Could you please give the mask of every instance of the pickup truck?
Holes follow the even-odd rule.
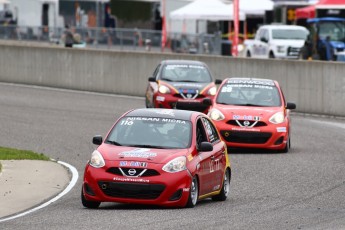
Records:
[[[294,59],[300,58],[299,57],[300,50],[307,39],[309,32],[306,28],[302,26],[292,25],[264,25],[259,28],[254,39],[244,41],[245,49],[245,53],[244,53],[246,57],[265,58]]]

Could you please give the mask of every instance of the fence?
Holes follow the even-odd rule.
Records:
[[[137,28],[131,29],[116,28],[116,29],[95,28],[83,27],[78,27],[69,29],[74,33],[76,47],[86,47],[100,49],[130,50],[139,51],[149,51],[153,50],[158,52],[163,51],[161,47],[161,31],[138,29]],[[205,54],[218,55],[222,54],[222,45],[221,34],[192,34],[170,33],[165,47],[164,52],[188,53]],[[64,44],[64,28],[40,27],[29,27],[9,25],[5,26],[0,26],[0,39],[9,40],[44,42],[62,45]]]

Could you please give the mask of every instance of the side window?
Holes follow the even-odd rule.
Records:
[[[152,76],[156,78],[157,81],[158,79],[157,75],[158,73],[161,65],[160,63],[154,71],[153,75]]]
[[[205,130],[203,123],[201,119],[198,119],[196,129],[196,137],[197,149],[201,143],[201,142],[208,141],[207,138]]]
[[[216,129],[212,123],[206,118],[202,118],[202,119],[204,123],[205,127],[209,140],[211,143],[215,143],[215,142],[219,141],[219,137]]]

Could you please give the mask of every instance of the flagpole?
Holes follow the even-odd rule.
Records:
[[[162,22],[162,28],[161,45],[161,50],[163,53],[165,48],[167,36],[166,25],[166,17],[165,4],[165,0],[161,0],[161,6]]]
[[[232,44],[232,56],[238,56],[238,44],[239,26],[239,0],[233,0],[233,10],[234,30],[234,34]]]

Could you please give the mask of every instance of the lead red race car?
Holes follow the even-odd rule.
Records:
[[[193,111],[165,109],[136,109],[125,113],[117,120],[104,139],[100,135],[93,137],[93,143],[99,146],[94,151],[85,168],[81,196],[82,205],[88,208],[98,208],[102,202],[113,202],[139,204],[156,205],[170,207],[194,207],[199,200],[207,198],[217,201],[225,201],[229,194],[231,174],[230,162],[227,151],[226,144],[222,141],[218,132],[211,120],[205,114]]]
[[[153,76],[148,79],[149,82],[146,91],[146,108],[162,108],[192,110],[202,112],[206,114],[208,111],[209,106],[202,103],[205,98],[213,99],[217,90],[216,84],[220,84],[222,81],[218,79],[214,80],[208,67],[204,62],[188,60],[165,60],[160,62],[154,71]]]
[[[296,108],[296,104],[286,101],[282,90],[278,82],[270,79],[246,78],[226,78],[222,83],[213,102],[208,114],[215,124],[221,135],[228,147],[239,148],[252,148],[276,150],[282,152],[288,152],[291,146],[291,125],[290,110]]]

